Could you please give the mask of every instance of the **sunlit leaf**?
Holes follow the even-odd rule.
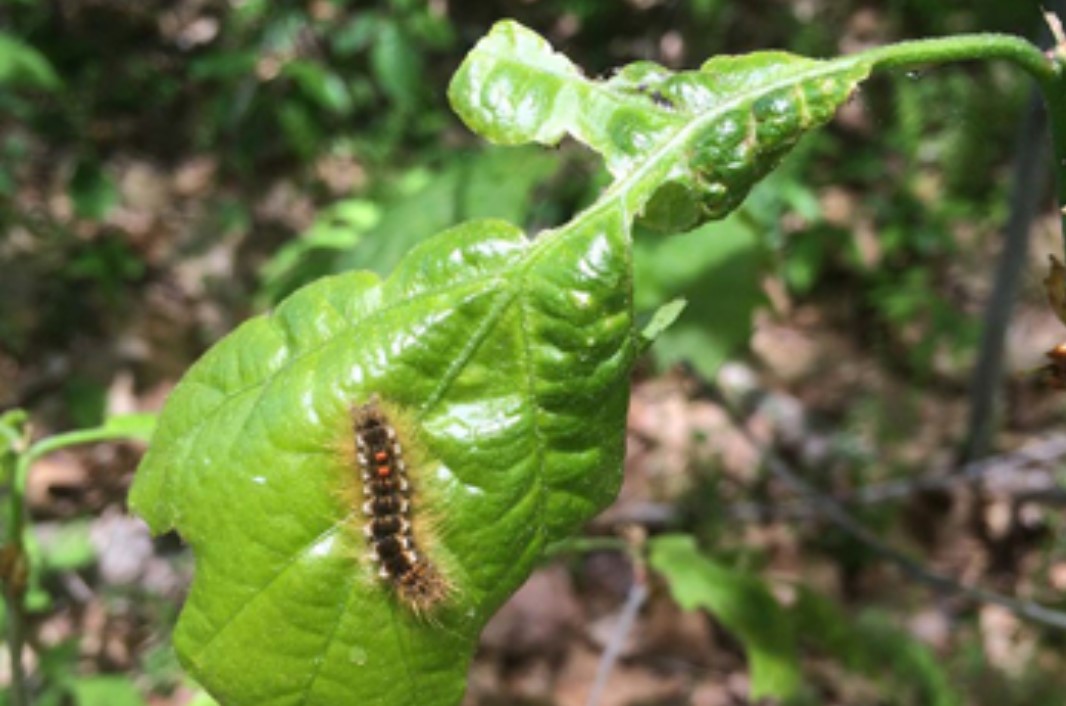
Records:
[[[225,704],[455,704],[463,690],[465,667],[483,623],[527,575],[545,543],[559,539],[613,498],[619,484],[633,340],[620,227],[567,232],[529,243],[520,231],[499,221],[479,221],[446,232],[413,250],[386,281],[364,271],[328,278],[295,293],[270,316],[250,320],[200,361],[173,393],[131,494],[131,504],[157,532],[176,525],[197,553],[197,579],[175,635],[175,645],[195,677]],[[351,409],[376,394],[407,414],[407,441],[424,449],[422,463],[411,469],[416,517],[432,556],[455,587],[454,599],[428,622],[414,615],[375,574],[362,534],[361,497],[353,503],[355,478]]]
[[[567,133],[601,154],[617,180],[613,188],[625,206],[645,215],[647,225],[668,232],[691,229],[708,220],[723,217],[736,207],[756,182],[774,167],[803,134],[827,121],[868,73],[870,66],[861,60],[818,61],[776,51],[712,58],[698,70],[675,73],[648,61],[625,66],[607,81],[591,81],[536,34],[512,22],[501,22],[481,41],[454,77],[449,94],[458,113],[471,128],[500,144],[518,144],[531,141],[555,145]]]
[[[620,486],[629,372],[643,340],[633,321],[631,226],[640,212],[665,229],[722,217],[805,130],[825,121],[867,70],[858,60],[816,62],[776,53],[709,62],[703,71],[675,75],[646,65],[626,69],[608,82],[590,82],[535,34],[513,23],[502,23],[470,53],[449,89],[453,105],[470,126],[498,143],[555,142],[568,132],[601,153],[616,179],[602,198],[561,227],[528,238],[518,227],[499,220],[472,221],[431,237],[397,258],[387,278],[360,270],[322,279],[292,294],[270,314],[247,322],[205,354],[171,394],[131,493],[130,504],[158,533],[175,527],[196,551],[197,576],[174,637],[178,655],[197,679],[225,706],[372,704],[383,706],[449,706],[459,701],[478,634],[495,609],[523,582],[547,544],[561,540],[611,501]],[[356,461],[353,412],[373,399],[394,423],[412,487],[411,514],[420,555],[447,579],[448,598],[414,611],[367,556],[361,473]],[[791,677],[783,647],[737,618],[737,629],[751,641],[758,693],[784,693]],[[394,101],[413,101],[401,55],[374,58],[378,75],[398,80]],[[504,192],[490,182],[477,192],[478,208],[506,206]],[[381,33],[375,52],[404,38]],[[413,214],[433,206],[429,198],[412,204]]]

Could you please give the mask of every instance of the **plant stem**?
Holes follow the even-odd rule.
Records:
[[[3,420],[7,448],[0,448],[0,462],[3,471],[2,476],[8,480],[10,497],[7,533],[3,546],[6,575],[2,577],[4,601],[7,607],[7,640],[11,664],[11,677],[10,694],[12,706],[25,706],[29,705],[22,659],[22,654],[25,641],[25,620],[23,600],[24,587],[25,549],[23,541],[26,450],[29,445],[29,430],[24,417],[15,418],[10,416]]]
[[[7,623],[8,621],[7,639],[11,662],[11,678],[10,693],[12,706],[28,706],[25,674],[22,662],[22,653],[25,640],[24,619],[21,596],[16,594],[11,586],[5,583],[4,592],[4,597],[8,607]]]
[[[1059,71],[1054,63],[1030,41],[1011,35],[987,33],[902,42],[873,49],[858,56],[871,62],[875,70],[882,69],[913,68],[917,66],[969,60],[993,60],[1000,59],[1012,62],[1028,72],[1042,84],[1053,82],[1057,77]]]
[[[1057,193],[1063,233],[1066,237],[1066,59],[1066,47],[1062,43],[1046,54],[1029,41],[1014,36],[998,34],[976,34],[953,37],[905,42],[874,49],[858,57],[872,62],[873,69],[906,69],[928,64],[967,60],[1007,60],[1029,73],[1037,82],[1047,105],[1055,155],[1054,170],[1057,176]]]
[[[993,289],[986,305],[983,321],[980,347],[976,365],[971,377],[969,398],[970,406],[966,438],[960,450],[960,460],[965,463],[987,455],[996,430],[996,409],[1003,376],[1004,344],[1028,255],[1031,226],[1040,211],[1048,175],[1048,167],[1044,111],[1035,90],[1020,124],[1014,163],[1009,215],[1003,229],[1004,239],[1003,248],[998,259]]]
[[[8,608],[7,640],[11,657],[11,706],[28,706],[29,702],[22,662],[22,652],[25,644],[26,624],[24,601],[27,567],[25,542],[26,524],[25,495],[31,466],[38,459],[56,450],[70,446],[111,440],[130,439],[147,440],[151,434],[153,415],[129,415],[112,418],[99,427],[74,431],[49,437],[32,444],[27,415],[20,409],[0,416],[0,477],[6,479],[9,507],[5,534],[2,543],[5,571],[0,581],[3,585],[3,597]]]

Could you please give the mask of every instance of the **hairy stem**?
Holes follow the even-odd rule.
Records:
[[[1038,92],[1034,92],[1019,128],[1009,215],[1004,228],[1005,242],[998,264],[993,292],[986,306],[980,352],[970,386],[970,417],[966,439],[961,448],[961,460],[970,461],[986,454],[995,430],[995,409],[1002,381],[1005,339],[1013,307],[1020,285],[1028,251],[1031,226],[1039,212],[1047,178],[1047,151],[1045,145],[1047,116],[1040,103]],[[1062,39],[1049,15],[1048,23],[1038,41],[1040,47],[1053,47]],[[1054,0],[1051,9],[1061,13],[1066,11],[1066,0]],[[1050,91],[1049,98],[1056,92]]]
[[[1012,62],[1028,72],[1042,85],[1052,83],[1058,76],[1059,71],[1054,63],[1030,41],[1011,35],[988,33],[901,42],[874,49],[860,56],[872,62],[874,70],[885,69],[913,68],[924,65],[970,60],[1004,60]]]
[[[998,34],[974,34],[954,37],[904,42],[875,49],[860,56],[872,62],[874,69],[908,69],[930,64],[967,60],[1005,60],[1028,72],[1036,81],[1046,102],[1053,141],[1058,188],[1057,192],[1063,232],[1066,236],[1066,41],[1056,35],[1056,47],[1046,54],[1029,41],[1014,36]]]

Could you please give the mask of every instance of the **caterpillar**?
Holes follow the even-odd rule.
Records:
[[[412,520],[412,489],[399,436],[375,397],[354,411],[354,433],[356,441],[356,455],[361,471],[364,499],[362,510],[365,520],[363,532],[370,547],[370,558],[378,565],[378,577],[392,586],[400,600],[418,615],[424,614],[440,604],[449,592],[448,584],[436,567],[417,546]]]

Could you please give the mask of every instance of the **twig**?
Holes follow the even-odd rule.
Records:
[[[627,637],[635,624],[638,614],[648,595],[647,580],[647,573],[639,551],[630,551],[634,569],[634,578],[616,625],[607,643],[598,665],[595,679],[585,706],[598,706],[604,692],[609,677],[620,656]]]
[[[1051,475],[1048,466],[1066,455],[1066,435],[1054,435],[1031,442],[1016,450],[960,465],[956,470],[942,471],[917,478],[910,478],[871,484],[848,493],[829,495],[843,505],[872,505],[902,499],[922,491],[950,489],[982,480],[989,488],[990,492],[1015,495],[1019,499],[1035,500],[1044,497],[1055,500],[1057,495],[1048,492],[1057,488],[1057,482]],[[739,503],[727,509],[733,517],[743,520],[770,517],[802,517],[810,514],[811,504],[809,496],[771,507],[763,503]],[[1040,481],[1035,483],[1030,480],[1018,481],[1018,475],[1033,476],[1032,471],[1025,473],[1025,466],[1040,465]]]
[[[1035,464],[1046,467],[1066,455],[1066,435],[1053,435],[1027,444],[1016,450],[962,464],[953,472],[923,479],[895,481],[868,486],[856,492],[855,497],[859,502],[870,504],[905,496],[919,490],[941,489],[977,481],[984,481],[986,485],[1009,489],[1013,486],[1025,486],[1021,490],[1032,490],[1025,484],[1012,482],[1016,475],[1026,467]]]
[[[1028,249],[1030,229],[1039,209],[1040,198],[1048,177],[1045,143],[1046,117],[1039,90],[1034,89],[1018,134],[1009,216],[1004,228],[1005,240],[998,264],[992,293],[987,304],[978,359],[973,372],[970,387],[970,408],[967,438],[961,447],[961,460],[968,461],[984,455],[990,446],[989,440],[994,430],[995,409],[1003,371],[1004,341],[1019,287]]]
[[[1032,602],[1020,600],[978,587],[964,585],[950,577],[930,570],[912,557],[882,541],[876,534],[866,528],[836,501],[820,492],[794,472],[778,455],[755,438],[728,400],[722,399],[723,406],[735,428],[756,448],[760,450],[769,470],[797,493],[804,496],[818,512],[882,557],[894,563],[908,576],[917,581],[946,592],[960,594],[978,602],[1000,605],[1029,620],[1049,626],[1066,630],[1066,613]]]

